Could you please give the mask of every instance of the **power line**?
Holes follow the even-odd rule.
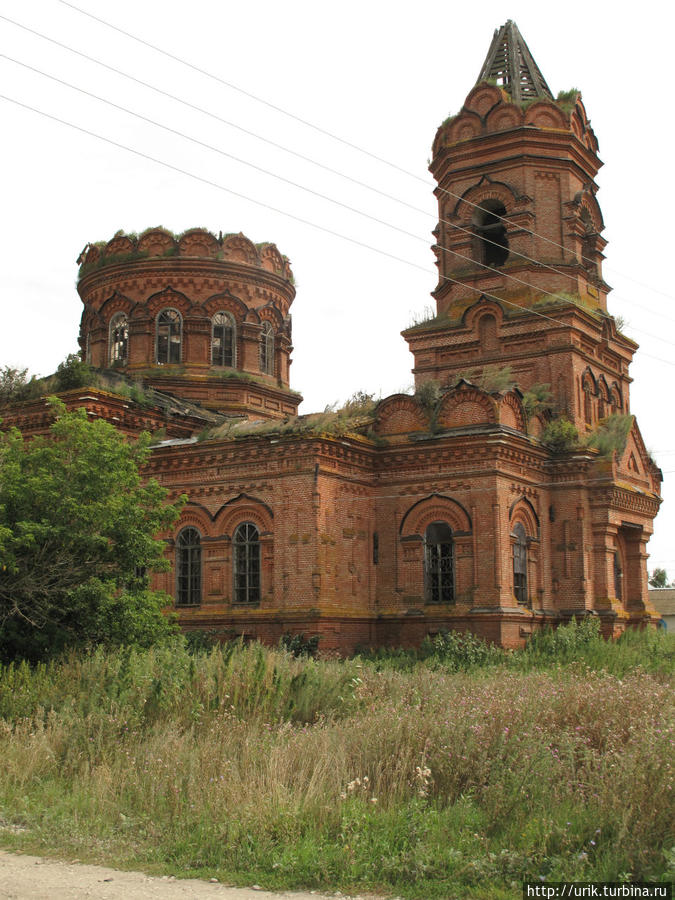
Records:
[[[80,57],[189,108],[252,137],[344,179],[358,186],[428,217],[435,221],[439,221],[458,231],[474,236],[474,232],[458,224],[436,216],[427,210],[410,203],[358,179],[255,132],[206,109],[115,67],[14,20],[0,14],[1,19],[13,25]],[[511,249],[509,253],[574,281],[576,277],[549,264],[533,259],[522,253]],[[483,241],[497,247],[502,246],[484,235]],[[18,64],[31,68],[27,64],[12,60]],[[33,69],[49,78],[55,77]],[[61,81],[76,90],[82,89]],[[110,102],[98,97],[103,102]]]
[[[426,244],[426,239],[416,234],[345,203],[264,168],[176,129],[159,122],[82,88],[0,52],[0,57],[42,76],[154,126],[228,158],[324,200],[416,240]],[[476,263],[471,258],[438,244],[440,250],[452,254],[465,261],[479,265],[482,269],[511,280],[530,288],[531,284],[515,276],[480,262]],[[565,298],[539,287],[538,292],[557,300],[565,300]],[[470,285],[463,285],[471,290]],[[458,280],[457,284],[465,284]]]
[[[127,73],[98,59],[69,46],[5,16],[0,15],[1,19],[38,37],[164,96],[209,117],[314,165],[401,205],[436,220],[436,216],[423,209],[357,179],[243,127],[216,114]],[[418,240],[427,240],[419,236],[313,190],[258,167],[260,171],[336,204]],[[140,118],[144,117],[114,103],[12,58],[5,56],[6,59],[71,88]],[[513,249],[509,249],[509,255],[517,257],[576,282],[576,276]],[[533,285],[514,276],[486,265],[449,248],[438,245],[441,250],[507,278],[511,278],[528,287]],[[248,161],[239,158],[206,144],[175,130],[146,118],[145,121],[170,131],[248,166],[256,167]],[[439,216],[439,221],[451,228],[475,237],[475,233],[471,230]],[[631,304],[674,323],[675,319],[650,309],[630,299]],[[665,343],[670,344],[668,340],[639,328],[631,326],[634,331]],[[482,236],[482,241],[496,247],[502,246],[486,236]],[[567,299],[540,288],[539,292],[558,299]],[[614,293],[614,299],[628,299]],[[536,232],[531,231],[530,234],[538,236]]]
[[[209,186],[225,192],[319,230],[358,246],[422,271],[428,272],[427,268],[404,258],[284,210],[260,200],[248,196],[225,186],[121,143],[51,114],[1,93],[0,98],[58,123],[95,138],[147,160],[184,175]],[[517,304],[483,290],[464,283],[447,275],[440,275],[442,279],[459,285],[491,299],[522,311],[522,307]],[[565,323],[537,310],[529,309],[531,314],[565,328]],[[642,355],[675,367],[675,361],[662,359],[645,353]]]
[[[426,244],[426,239],[412,232],[283,176],[196,138],[178,129],[173,128],[60,78],[0,52],[0,57],[50,80],[165,131],[276,179],[282,182],[340,207],[399,233]],[[439,249],[467,262],[480,266],[484,270],[529,288],[533,288],[532,284],[512,274],[475,260],[438,243]],[[539,287],[536,292],[557,300],[566,301],[565,297]],[[642,331],[645,334],[670,346],[675,346],[668,339]],[[460,281],[447,278],[469,289],[480,290]]]
[[[404,168],[305,119],[229,81],[121,28],[66,0],[57,0],[63,5],[182,65],[206,77],[280,113],[315,131],[357,151],[411,178],[428,185],[427,181],[415,173]],[[560,249],[569,252],[565,246],[542,235],[523,227],[523,231]],[[622,273],[617,271],[619,275],[637,284],[672,300],[672,296]],[[464,202],[473,208],[480,209],[480,206],[438,185],[442,193]],[[494,214],[496,218],[508,223],[508,218]],[[582,255],[581,259],[595,264],[595,261]]]

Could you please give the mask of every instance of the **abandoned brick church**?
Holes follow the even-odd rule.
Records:
[[[402,332],[413,355],[416,392],[349,407],[341,413],[296,416],[301,396],[290,388],[292,273],[274,244],[255,245],[241,234],[218,236],[197,228],[177,237],[160,227],[84,248],[78,287],[84,306],[79,343],[91,366],[143,385],[143,403],[100,387],[64,393],[67,404],[108,420],[129,434],[166,429],[158,435],[148,474],[188,501],[166,542],[171,571],[153,576],[155,585],[171,594],[182,626],[276,642],[285,632],[320,637],[320,650],[349,652],[359,645],[410,645],[439,630],[462,629],[509,647],[521,646],[535,628],[586,614],[598,616],[605,634],[657,621],[647,595],[646,547],[659,504],[660,476],[629,413],[629,366],[636,347],[607,312],[608,286],[602,278],[603,222],[597,199],[598,144],[578,92],[553,97],[514,22],[497,30],[477,83],[458,114],[444,121],[434,138],[432,163],[439,212],[434,249],[439,276],[435,317]],[[34,434],[46,428],[50,411],[42,400],[8,412],[4,420]]]

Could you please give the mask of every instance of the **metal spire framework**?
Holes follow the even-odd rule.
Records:
[[[495,31],[493,39],[479,76],[478,81],[493,80],[511,95],[512,100],[517,103],[538,99],[553,99],[553,96],[515,22],[508,20],[505,25]]]

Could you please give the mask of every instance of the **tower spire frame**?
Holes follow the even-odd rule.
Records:
[[[509,20],[500,28],[496,30],[477,82],[493,80],[509,93],[514,102],[519,103],[530,100],[541,99],[554,100],[553,95],[518,28],[514,20]]]

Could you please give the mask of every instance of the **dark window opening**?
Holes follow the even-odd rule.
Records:
[[[454,603],[454,543],[450,526],[444,522],[433,522],[427,528],[425,534],[425,586],[427,603]]]
[[[233,540],[234,578],[234,598],[236,603],[247,604],[258,603],[260,599],[261,568],[260,563],[261,555],[258,529],[251,523],[242,523],[236,529]]]
[[[513,562],[514,594],[518,605],[529,606],[527,578],[527,539],[524,526],[519,522],[514,526],[513,533],[514,540],[513,547]]]
[[[372,556],[373,564],[377,565],[379,561],[379,535],[376,531],[373,534],[372,552]]]
[[[614,586],[615,596],[617,600],[622,601],[623,599],[623,592],[622,588],[623,580],[623,573],[621,565],[621,561],[619,552],[615,550],[613,559],[614,581]]]
[[[506,225],[503,218],[506,214],[506,210],[503,204],[498,200],[491,199],[484,201],[474,212],[474,229],[479,239],[479,262],[491,267],[499,267],[505,263],[509,255],[509,246]]]
[[[214,316],[212,326],[212,343],[211,347],[212,365],[232,367],[235,365],[235,325],[231,316],[224,312],[219,312]]]
[[[118,313],[111,319],[110,328],[110,364],[114,366],[126,364],[128,356],[128,321],[126,316],[122,313]]]
[[[157,364],[178,364],[181,360],[181,348],[182,326],[180,313],[173,309],[164,309],[157,318]]]
[[[269,322],[264,322],[260,339],[260,371],[266,374],[274,375],[274,332],[272,326]]]
[[[189,527],[182,530],[178,537],[176,547],[177,561],[177,605],[186,606],[193,606],[201,604],[201,554],[200,535],[196,528]]]

